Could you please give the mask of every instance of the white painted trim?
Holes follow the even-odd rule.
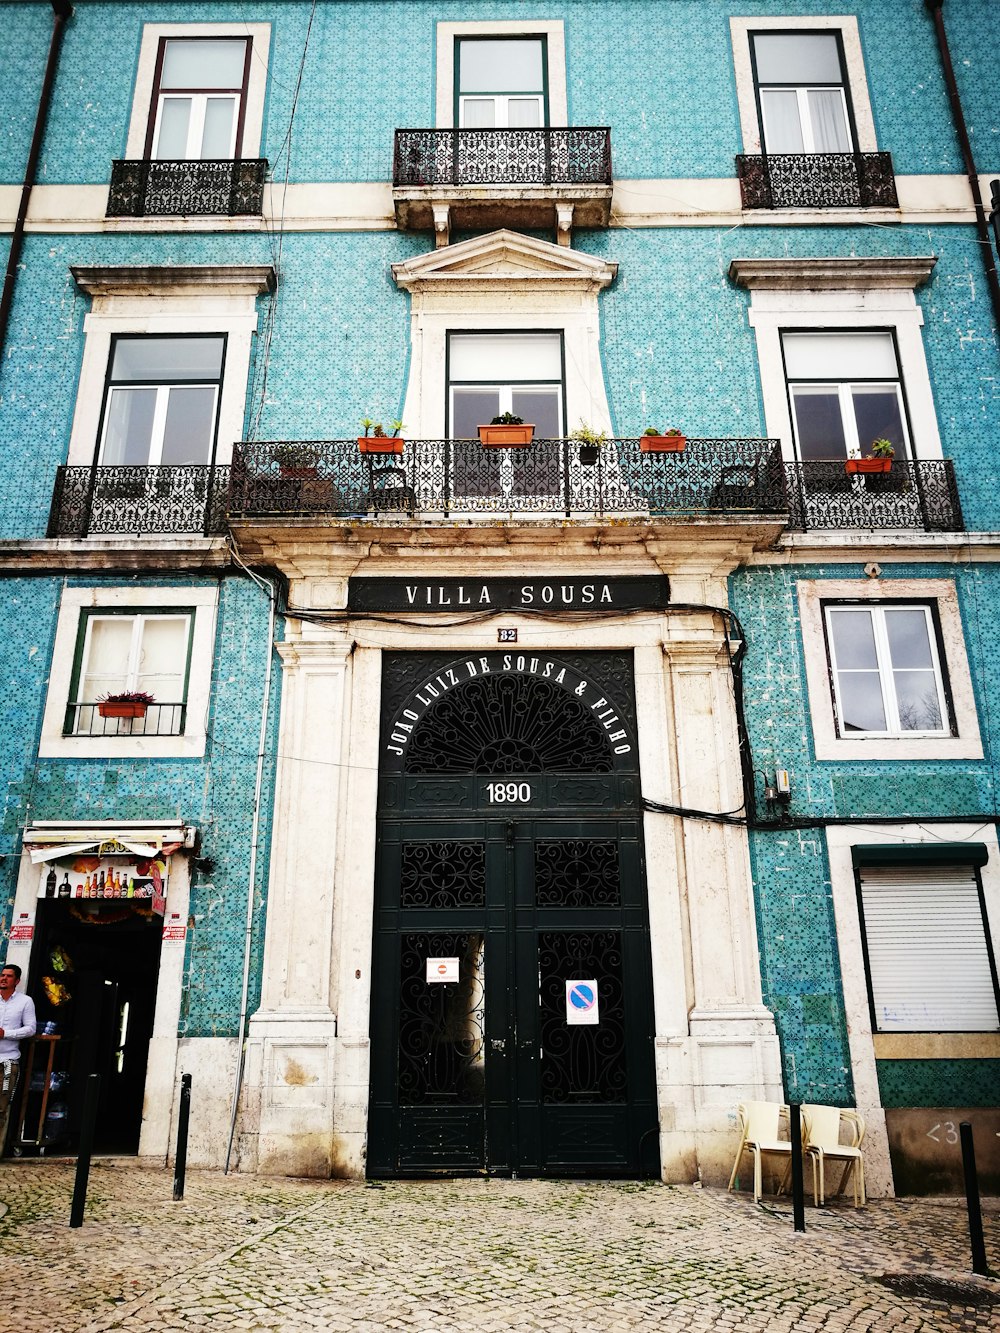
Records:
[[[564,25],[562,20],[525,20],[473,20],[458,22],[438,22],[437,27],[436,50],[436,95],[435,128],[454,128],[454,50],[456,37],[471,36],[545,36],[547,40],[549,112],[549,126],[562,128],[568,124],[567,114],[566,67]]]
[[[941,459],[943,454],[921,333],[923,315],[910,288],[858,288],[851,290],[808,291],[802,290],[754,290],[748,320],[755,333],[767,435],[781,440],[784,457],[790,461],[795,459],[791,418],[783,366],[780,331],[801,328],[850,331],[892,328],[896,334],[900,375],[908,406],[914,459]]]
[[[143,159],[153,88],[156,58],[160,38],[248,37],[252,39],[251,61],[248,81],[241,157],[250,158],[259,156],[269,56],[270,23],[150,23],[144,24],[137,69],[125,154],[127,160]]]
[[[64,588],[60,603],[38,757],[139,759],[148,758],[199,757],[205,750],[218,593],[216,587],[146,587],[135,585],[124,587]],[[62,731],[70,688],[80,614],[83,609],[144,607],[167,607],[194,606],[185,734],[176,736],[64,736]]]
[[[871,1195],[891,1194],[891,1171],[885,1123],[878,1082],[852,852],[853,845],[869,843],[891,843],[984,842],[989,848],[989,858],[981,873],[987,916],[995,957],[1000,949],[1000,851],[994,826],[956,823],[929,827],[901,822],[893,825],[864,826],[860,825],[828,827],[826,834],[846,1023],[856,1104],[866,1119],[868,1133],[865,1160]]]
[[[801,633],[816,759],[821,760],[881,760],[906,761],[984,758],[955,582],[945,579],[867,579],[863,580],[801,580],[797,585]],[[937,610],[944,655],[943,665],[950,688],[958,735],[941,737],[841,737],[837,735],[821,601],[868,601],[885,600],[904,602],[934,600]]]
[[[761,153],[761,138],[758,120],[749,41],[749,32],[769,30],[840,31],[843,44],[847,81],[853,106],[859,152],[875,152],[878,148],[861,44],[858,21],[854,15],[824,16],[730,18],[737,95],[743,139],[743,153],[752,155]]]

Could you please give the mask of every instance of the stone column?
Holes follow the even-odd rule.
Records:
[[[726,1183],[735,1149],[735,1106],[742,1099],[781,1100],[780,1055],[773,1017],[762,1001],[747,832],[741,827],[687,817],[678,821],[675,865],[685,932],[689,944],[687,1033],[682,1038],[668,1034],[657,1044],[666,1079],[660,1093],[671,1108],[682,1145],[694,1133],[700,1176],[712,1183]],[[664,647],[673,791],[666,799],[647,789],[645,795],[694,810],[744,813],[732,677],[718,620],[707,612],[671,618]]]
[[[341,815],[349,722],[348,713],[351,643],[342,632],[333,631],[308,641],[293,636],[278,646],[284,668],[261,1003],[249,1023],[244,1100],[244,1138],[240,1164],[266,1173],[329,1176],[335,1164],[333,1129],[337,1018],[333,1008],[334,979],[332,974],[335,884],[345,834]],[[258,1127],[256,1151],[248,1150],[255,1123]]]

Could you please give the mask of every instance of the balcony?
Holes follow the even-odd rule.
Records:
[[[789,209],[868,208],[897,209],[898,205],[891,153],[836,153],[740,155],[735,158],[744,209]]]
[[[58,468],[47,534],[51,537],[83,537],[91,535],[197,534],[218,536],[225,532],[226,499],[229,483],[229,468],[207,465],[163,466],[62,466]]]
[[[223,160],[132,160],[112,162],[112,174],[106,216],[111,217],[214,216],[261,216],[264,180],[268,163],[266,159],[227,159]]]
[[[888,474],[848,475],[842,460],[785,463],[788,484],[789,526],[790,530],[897,529],[930,532],[959,532],[965,530],[952,460],[894,460]]]
[[[184,735],[187,705],[183,703],[152,703],[148,705],[144,716],[140,718],[105,718],[100,715],[98,702],[78,702],[67,705],[63,734],[67,736],[105,737],[110,736],[173,736]]]
[[[506,227],[517,231],[555,228],[559,239],[568,245],[571,226],[608,227],[612,193],[610,130],[606,128],[540,128],[536,129],[406,129],[396,130],[393,169],[393,196],[397,225],[406,230],[435,230],[439,244],[448,242],[449,229],[488,231]]]
[[[403,455],[359,455],[356,441],[240,443],[234,451],[229,504],[231,518],[334,516],[348,518],[393,513],[432,519],[454,515],[466,519],[532,515],[565,518],[617,515],[693,518],[744,514],[785,516],[788,505],[785,476],[776,440],[691,440],[681,454],[642,454],[637,439],[606,441],[592,463],[583,461],[577,440],[536,440],[526,448],[485,448],[476,440],[407,440]],[[309,458],[308,464],[282,468],[279,460],[292,449]]]

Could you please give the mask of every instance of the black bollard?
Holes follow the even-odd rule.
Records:
[[[69,1226],[78,1229],[83,1223],[100,1092],[100,1074],[90,1074],[86,1082],[74,1188]]]
[[[989,1276],[989,1269],[987,1263],[972,1128],[971,1123],[962,1121],[959,1125],[960,1133],[964,1176],[969,1224],[973,1272],[985,1276]]]
[[[183,1198],[184,1191],[191,1092],[192,1074],[183,1074],[182,1080],[179,1113],[173,1189],[173,1200],[179,1200]]]
[[[789,1104],[789,1127],[791,1146],[791,1171],[794,1231],[805,1232],[804,1199],[800,1105],[794,1102]]]

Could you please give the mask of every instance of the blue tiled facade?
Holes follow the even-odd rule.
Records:
[[[124,159],[144,24],[269,23],[271,44],[259,155],[269,161],[268,181],[302,188],[389,186],[394,130],[435,124],[436,33],[439,22],[524,22],[537,16],[520,0],[431,4],[424,0],[150,5],[93,1],[67,23],[37,179],[57,220],[27,226],[0,368],[0,544],[10,556],[4,587],[8,627],[0,657],[9,713],[0,740],[4,809],[0,848],[0,934],[12,924],[24,826],[30,822],[181,819],[197,825],[212,871],[193,871],[178,1036],[233,1039],[240,1029],[245,949],[249,949],[249,1014],[264,988],[264,943],[283,678],[277,657],[267,699],[269,599],[235,561],[166,554],[161,567],[133,562],[118,546],[92,554],[46,538],[57,468],[67,463],[91,303],[70,269],[274,266],[278,290],[257,296],[258,330],[250,355],[243,438],[270,441],[350,439],[365,415],[401,416],[411,369],[411,298],[394,283],[390,268],[432,250],[432,235],[376,223],[140,221],[96,219],[87,187],[106,188],[113,160]],[[950,194],[926,216],[868,222],[855,210],[774,218],[733,206],[731,219],[693,225],[664,206],[657,225],[623,225],[614,205],[610,227],[573,230],[574,251],[619,265],[617,280],[599,296],[600,352],[614,437],[632,440],[651,423],[678,426],[693,438],[764,439],[769,431],[749,293],[734,282],[729,267],[736,259],[937,259],[928,283],[914,290],[943,456],[953,462],[967,537],[897,551],[881,571],[886,593],[895,579],[951,579],[956,586],[984,758],[923,761],[817,759],[799,618],[800,581],[864,579],[866,562],[881,559],[884,533],[855,531],[856,555],[788,541],[766,560],[749,557],[728,576],[728,599],[744,631],[746,723],[755,772],[789,769],[795,822],[748,832],[764,1005],[775,1015],[787,1098],[851,1104],[857,1097],[824,823],[858,823],[862,843],[881,840],[865,819],[950,819],[974,829],[997,824],[998,670],[988,634],[1000,605],[993,536],[1000,528],[995,466],[1000,399],[1000,349],[971,208],[952,203],[967,186],[925,0],[792,0],[780,10],[792,20],[856,15],[879,149],[892,154],[894,172]],[[681,204],[715,182],[734,182],[734,156],[744,150],[729,18],[775,18],[771,0],[734,4],[687,0],[556,0],[541,17],[565,25],[568,125],[610,127],[615,182],[667,182]],[[65,588],[123,585],[219,588],[205,755],[180,759],[38,758],[60,599]],[[0,182],[13,197],[22,180],[53,19],[48,5],[0,3],[4,105],[0,118]],[[1000,34],[990,0],[952,0],[944,7],[969,134],[981,173],[1000,173],[996,97]],[[878,1059],[877,1076],[884,1109],[994,1104],[998,1059]],[[266,739],[259,803],[254,799],[262,715]],[[255,880],[249,884],[255,811],[258,819]],[[5,257],[13,215],[0,233],[0,258]]]

